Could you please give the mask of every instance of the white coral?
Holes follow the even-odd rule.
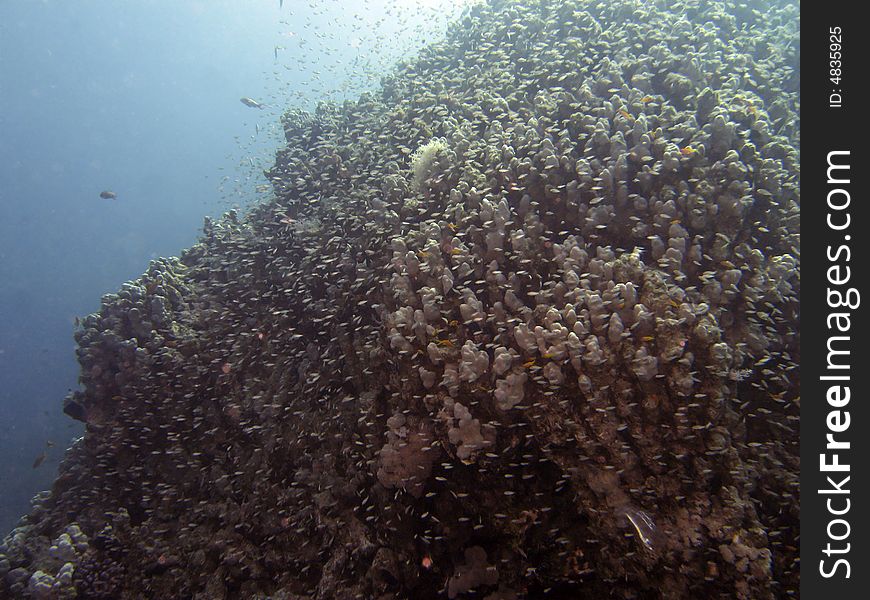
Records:
[[[422,188],[424,182],[431,177],[437,164],[439,154],[444,153],[447,149],[447,144],[443,138],[434,139],[420,147],[411,155],[411,168],[413,176],[412,183],[418,189]]]

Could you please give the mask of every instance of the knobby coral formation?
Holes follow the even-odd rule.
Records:
[[[57,482],[0,547],[0,594],[39,598],[645,598],[782,597],[797,592],[798,478],[798,144],[797,7],[772,2],[756,9],[734,2],[493,1],[470,11],[447,38],[385,79],[378,93],[309,114],[289,111],[283,119],[287,142],[269,173],[277,198],[241,219],[235,212],[205,226],[201,241],[178,259],[155,261],[141,278],[108,296],[77,332],[83,390],[66,398],[65,411],[88,425],[86,435],[69,451]],[[408,157],[436,138],[428,156]]]

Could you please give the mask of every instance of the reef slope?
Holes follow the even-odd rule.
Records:
[[[0,596],[43,598],[704,598],[776,598],[798,591],[799,129],[797,6],[762,2],[757,11],[735,2],[584,2],[539,0],[475,6],[441,42],[387,76],[378,92],[312,114],[288,111],[283,120],[287,142],[269,173],[276,198],[242,218],[234,212],[206,225],[201,241],[177,259],[162,259],[103,303],[77,330],[82,390],[65,399],[65,412],[87,424],[86,435],[69,451],[56,482],[0,546]]]

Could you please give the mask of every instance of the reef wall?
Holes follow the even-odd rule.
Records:
[[[447,37],[385,78],[379,92],[310,114],[288,111],[283,120],[287,142],[269,173],[276,198],[245,215],[207,221],[201,241],[178,258],[154,261],[142,277],[108,296],[77,332],[82,390],[65,399],[65,412],[87,424],[86,435],[69,451],[55,485],[0,545],[0,596],[34,598],[348,599],[353,598],[779,598],[798,594],[799,49],[797,5],[770,3],[537,1],[493,1],[469,11]]]

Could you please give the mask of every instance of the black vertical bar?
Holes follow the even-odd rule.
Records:
[[[828,598],[841,600],[870,597],[870,532],[867,527],[870,423],[867,406],[868,362],[863,348],[868,341],[865,312],[870,271],[865,251],[870,223],[866,208],[868,171],[866,146],[868,138],[864,123],[868,97],[864,87],[870,61],[867,40],[870,35],[865,20],[858,16],[859,3],[820,2],[803,4],[801,38],[807,49],[801,56],[802,98],[801,135],[802,236],[801,419],[801,593],[804,599]]]

